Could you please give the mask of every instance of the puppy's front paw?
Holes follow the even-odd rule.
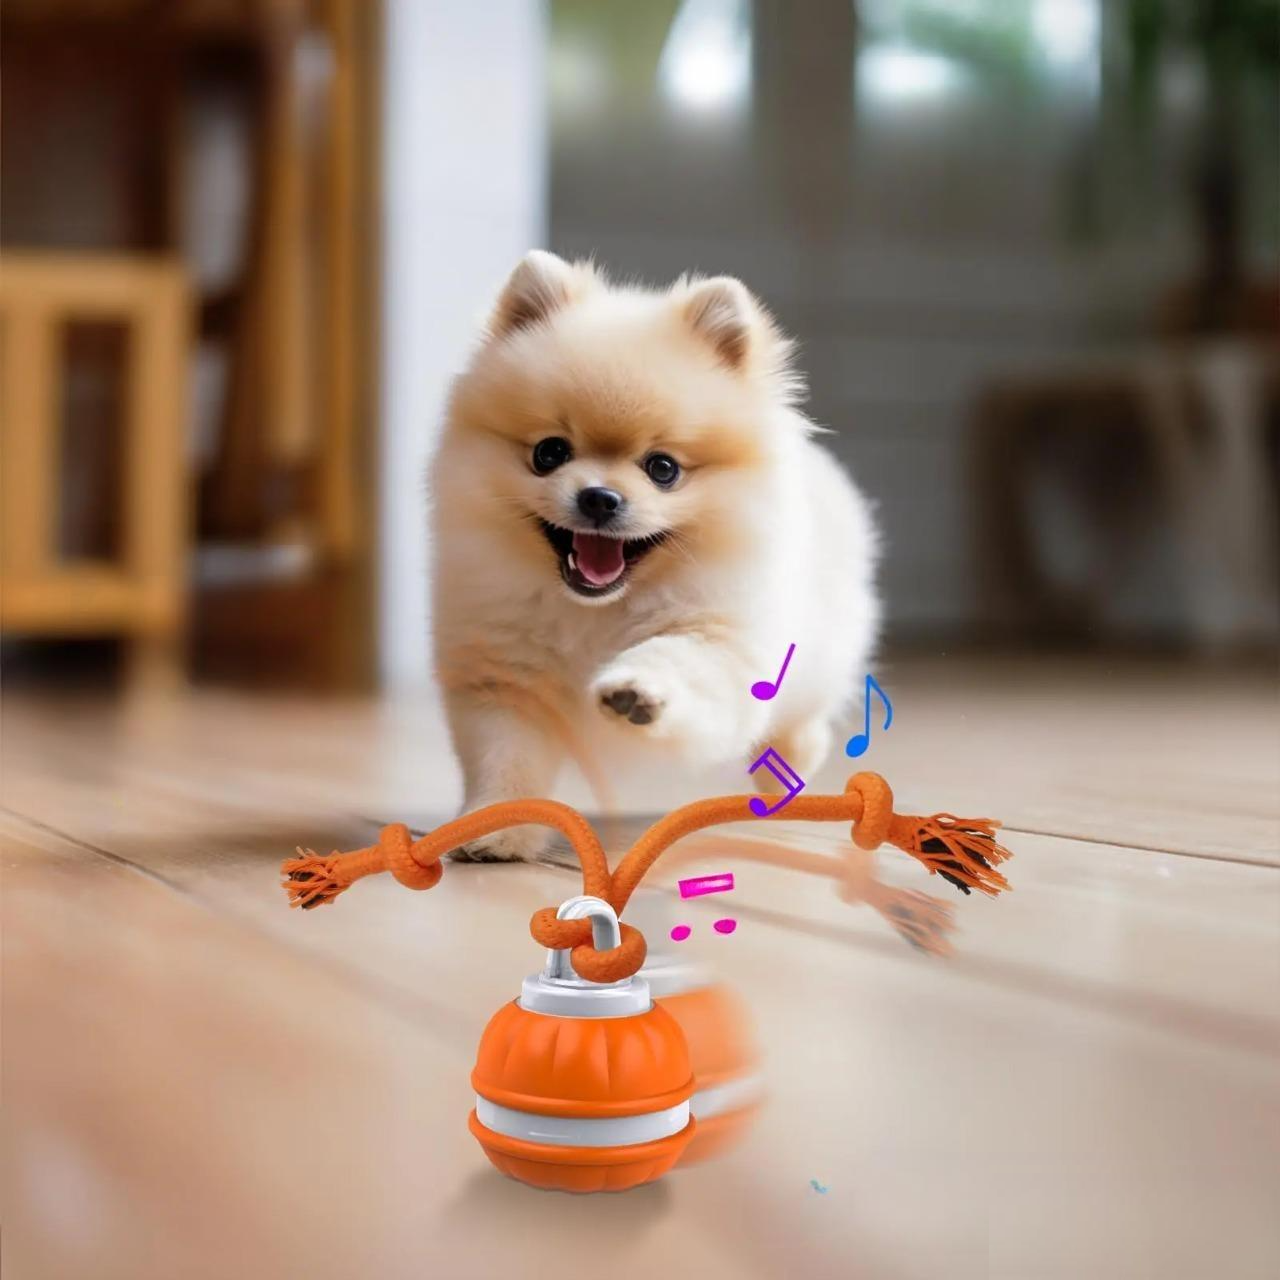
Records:
[[[616,716],[638,726],[645,726],[658,722],[670,699],[667,692],[655,686],[652,680],[633,670],[606,670],[593,685],[593,692],[603,713],[609,716]]]
[[[450,856],[453,861],[485,863],[525,861],[534,861],[546,848],[546,837],[540,829],[526,825],[497,832],[468,843],[455,850]]]

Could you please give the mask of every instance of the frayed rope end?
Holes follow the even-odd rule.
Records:
[[[1010,887],[1007,880],[995,867],[1013,855],[995,839],[995,833],[1001,824],[995,820],[983,818],[958,818],[946,812],[923,818],[904,816],[895,818],[890,840],[892,844],[915,857],[934,874],[938,874],[967,896],[973,888],[993,898]]]
[[[309,909],[332,902],[348,885],[335,877],[335,861],[343,856],[336,852],[326,857],[319,856],[313,851],[298,847],[296,858],[286,860],[281,864],[282,887],[287,891],[290,908]]]
[[[421,863],[415,856],[415,845],[407,828],[402,824],[392,824],[383,828],[375,845],[345,853],[335,851],[324,858],[309,850],[297,849],[298,857],[284,861],[281,867],[284,878],[282,882],[292,905],[307,909],[332,902],[355,881],[368,876],[390,871],[399,883],[418,890],[432,888],[441,878],[443,871],[437,855]]]

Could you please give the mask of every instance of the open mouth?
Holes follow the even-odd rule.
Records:
[[[628,539],[591,532],[574,531],[539,520],[542,532],[557,555],[562,578],[575,593],[587,597],[601,597],[619,590],[626,581],[633,566],[649,552],[662,543],[668,535],[662,532],[638,539]]]

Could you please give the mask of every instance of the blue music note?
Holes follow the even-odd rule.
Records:
[[[886,717],[882,728],[887,731],[891,725],[893,717],[893,709],[888,696],[871,675],[867,674],[864,690],[864,731],[850,738],[845,747],[847,756],[855,758],[865,753],[870,745],[870,720],[871,692],[873,688],[880,696],[886,709]]]

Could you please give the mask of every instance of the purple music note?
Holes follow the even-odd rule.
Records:
[[[787,791],[782,799],[772,806],[767,805],[761,796],[754,796],[749,799],[749,808],[758,817],[765,817],[777,812],[805,787],[805,783],[773,748],[769,747],[749,768],[748,772],[752,774],[762,766],[768,769]],[[774,766],[774,760],[785,772],[787,777]]]
[[[886,709],[886,716],[883,727],[885,731],[892,725],[893,709],[888,696],[869,673],[864,688],[864,731],[850,738],[845,749],[848,756],[856,758],[865,753],[870,745],[870,698],[873,687],[880,696]]]
[[[775,697],[781,684],[793,653],[796,647],[792,642],[785,656],[781,669],[775,682],[764,680],[755,682],[751,688],[752,695],[759,700],[767,701]]]

